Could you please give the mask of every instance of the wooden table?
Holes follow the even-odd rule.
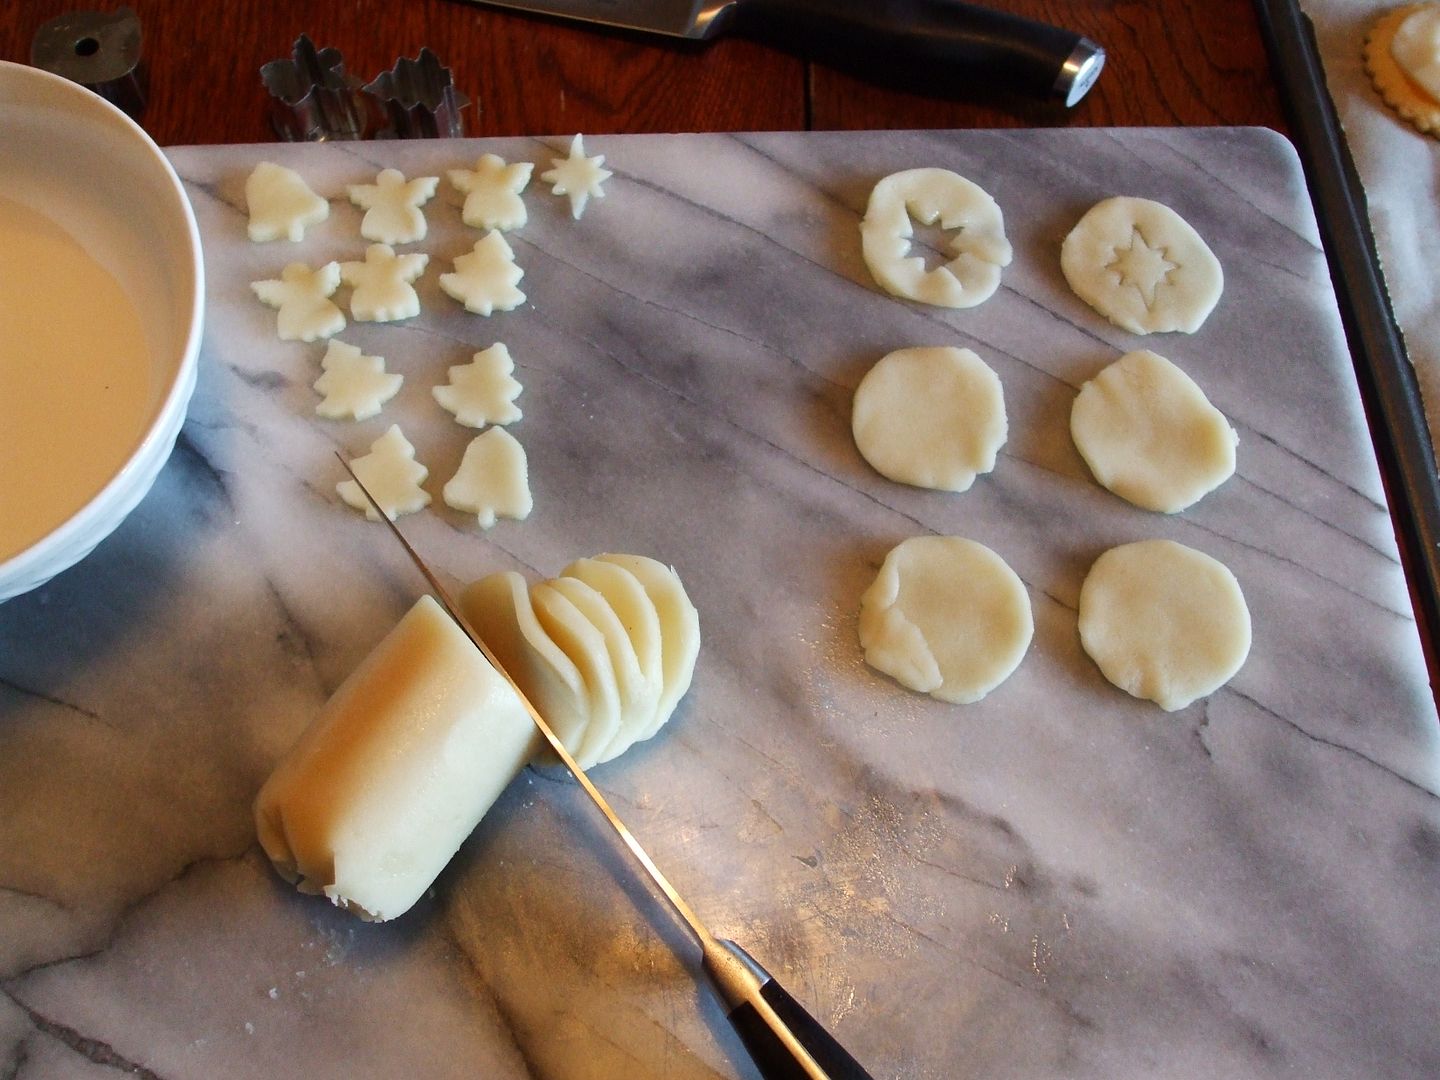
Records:
[[[348,2],[233,0],[216,4],[185,0],[128,0],[142,22],[150,92],[142,123],[161,145],[271,141],[259,67],[286,55],[299,34],[342,51],[348,71],[366,80],[428,45],[452,71],[457,85],[475,104],[465,111],[467,135],[688,131],[1143,125],[1261,125],[1285,129],[1280,106],[1250,0],[989,0],[993,6],[1083,32],[1106,48],[1109,61],[1094,91],[1073,110],[996,93],[944,99],[870,84],[836,69],[749,39],[724,39],[702,46],[582,27],[448,0],[352,0]],[[71,9],[115,9],[118,0],[11,0],[0,8],[0,59],[28,62],[31,36],[45,20]]]

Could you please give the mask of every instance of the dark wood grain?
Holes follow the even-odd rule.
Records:
[[[969,87],[961,91],[886,87],[757,41],[728,39],[701,46],[584,28],[450,0],[305,0],[284,4],[254,0],[129,0],[144,28],[150,102],[141,122],[162,145],[272,140],[258,68],[267,61],[287,55],[300,32],[342,51],[349,71],[367,80],[428,44],[452,70],[457,86],[477,104],[466,111],[467,135],[624,132],[1088,125],[1258,124],[1284,128],[1250,0],[992,0],[992,5],[1083,32],[1106,46],[1110,61],[1096,89],[1074,111]],[[0,59],[28,62],[31,36],[44,20],[72,8],[114,9],[119,0],[13,0],[0,6]]]

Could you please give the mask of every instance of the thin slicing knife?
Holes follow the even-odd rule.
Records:
[[[773,37],[828,58],[834,53],[866,63],[880,59],[923,76],[927,84],[961,92],[1000,84],[1043,99],[1060,99],[1068,108],[1081,100],[1097,80],[1106,59],[1103,47],[1073,31],[957,0],[471,0],[478,3],[679,38],[706,40],[734,29],[754,37]]]
[[[481,653],[513,687],[539,731],[693,935],[701,948],[702,968],[726,1008],[727,1015],[765,1080],[873,1080],[867,1072],[818,1021],[808,1014],[768,972],[734,941],[716,938],[667,879],[467,620],[451,595],[355,473],[344,457],[337,452],[336,456],[426,580],[437,600]]]

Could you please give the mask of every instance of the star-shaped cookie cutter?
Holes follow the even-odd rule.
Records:
[[[363,91],[376,101],[388,124],[376,137],[407,138],[463,137],[463,117],[461,111],[470,101],[455,89],[450,69],[442,65],[434,53],[427,47],[422,47],[416,58],[401,57],[392,69],[381,74],[364,86]]]

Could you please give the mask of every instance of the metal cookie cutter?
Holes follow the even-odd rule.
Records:
[[[467,98],[455,89],[451,73],[427,47],[422,47],[416,59],[401,57],[392,70],[382,73],[363,88],[378,104],[387,119],[387,126],[377,133],[378,137],[407,138],[463,137],[463,118],[460,111],[469,103]]]
[[[358,79],[345,74],[341,53],[332,47],[317,50],[307,35],[302,34],[294,44],[291,57],[268,62],[260,68],[261,80],[271,95],[270,108],[272,127],[284,141],[309,141],[358,140],[366,137],[368,124],[367,110]]]
[[[38,28],[31,42],[31,64],[82,85],[114,104],[133,118],[138,118],[145,108],[145,73],[141,65],[141,24],[131,8],[121,8],[113,12],[80,11],[64,14],[48,20]]]

